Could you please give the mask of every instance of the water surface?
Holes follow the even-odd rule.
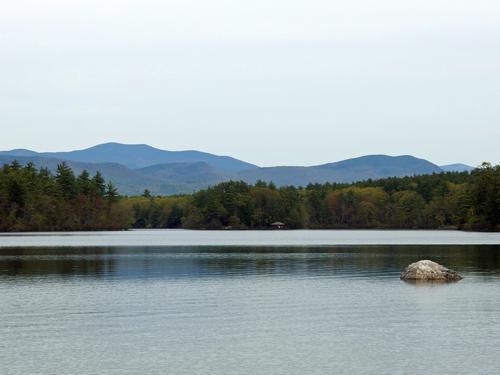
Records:
[[[0,233],[0,247],[55,246],[203,246],[213,245],[222,246],[276,246],[347,245],[406,245],[454,244],[458,245],[471,244],[500,244],[500,233],[469,232],[449,230],[269,230],[259,231],[253,230],[243,231],[223,230],[215,231],[193,230],[133,230],[113,232],[73,232],[19,233]]]
[[[258,246],[26,247],[0,248],[0,373],[8,375],[33,374],[227,374],[375,374],[448,374],[497,373],[500,366],[500,246],[419,245],[415,246]],[[410,262],[428,257],[459,271],[466,278],[457,284],[411,285],[398,280],[399,271]]]

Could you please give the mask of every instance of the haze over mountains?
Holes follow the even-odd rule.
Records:
[[[17,159],[22,165],[32,161],[37,167],[47,167],[54,172],[60,162],[65,161],[77,173],[86,170],[92,173],[99,171],[116,185],[122,194],[141,194],[146,188],[154,194],[174,194],[189,193],[223,181],[238,180],[254,183],[258,180],[273,181],[277,186],[288,185],[304,186],[309,183],[340,182],[349,182],[387,177],[437,173],[445,171],[461,171],[474,169],[464,164],[454,164],[441,167],[426,160],[407,155],[401,156],[371,155],[310,167],[293,166],[261,167],[227,156],[220,156],[193,150],[187,151],[165,151],[146,145],[128,145],[116,143],[106,143],[86,149],[66,152],[45,152],[39,153],[31,150],[19,149],[0,152],[0,164],[9,163]]]
[[[170,151],[162,150],[143,144],[138,144],[134,145],[114,143],[106,143],[85,149],[66,152],[45,152],[39,153],[29,150],[22,149],[0,152],[0,155],[34,156],[81,162],[100,163],[105,162],[118,163],[132,169],[147,167],[155,164],[176,163],[184,163],[204,161],[221,170],[234,172],[242,170],[257,167],[255,165],[248,163],[226,156],[220,156],[193,150],[183,151]]]
[[[452,172],[456,171],[460,172],[467,171],[469,172],[473,170],[475,168],[473,167],[465,164],[459,163],[454,163],[456,164],[443,165],[439,167],[442,169],[446,172]]]

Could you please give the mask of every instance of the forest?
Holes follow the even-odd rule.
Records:
[[[63,162],[54,174],[45,169],[37,169],[31,164],[23,166],[15,162],[0,169],[0,231],[103,230],[113,230],[133,228],[239,229],[267,229],[275,222],[282,222],[287,229],[451,229],[488,231],[500,231],[500,166],[484,163],[472,172],[455,172],[365,181],[349,184],[311,184],[305,187],[277,187],[272,183],[258,181],[254,186],[240,181],[225,182],[190,195],[170,196],[153,196],[146,190],[142,196],[122,197],[111,182],[106,183],[99,173],[92,177],[85,171],[77,176]]]
[[[108,230],[123,229],[130,226],[130,218],[124,215],[128,214],[120,209],[118,192],[111,182],[106,183],[100,173],[91,176],[85,171],[76,177],[71,169],[65,163],[59,164],[55,175],[46,169],[37,169],[30,163],[23,167],[16,161],[8,165],[4,165],[0,170],[0,231],[57,231],[84,230]]]

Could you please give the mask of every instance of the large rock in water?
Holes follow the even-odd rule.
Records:
[[[458,281],[462,279],[462,278],[458,273],[430,260],[422,260],[411,264],[401,273],[400,277],[402,280],[409,281],[430,281],[449,282]]]

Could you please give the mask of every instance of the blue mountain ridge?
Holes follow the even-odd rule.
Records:
[[[165,151],[146,145],[128,145],[116,143],[108,143],[81,150],[62,152],[45,152],[39,153],[31,150],[21,149],[0,152],[0,164],[9,163],[17,159],[22,165],[32,161],[37,167],[45,167],[54,172],[58,164],[65,161],[77,174],[84,170],[94,173],[99,170],[106,179],[112,181],[123,195],[141,194],[146,188],[154,194],[167,195],[189,193],[224,181],[239,180],[254,184],[257,180],[272,181],[279,186],[291,185],[304,186],[310,183],[341,182],[347,183],[361,180],[438,173],[445,171],[463,170],[460,164],[441,167],[426,160],[407,155],[400,156],[370,155],[309,167],[295,166],[260,167],[228,156],[220,156],[198,151]]]

